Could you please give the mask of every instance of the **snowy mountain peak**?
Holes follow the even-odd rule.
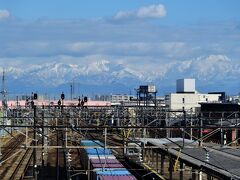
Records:
[[[95,74],[101,72],[99,73],[104,72],[108,72],[109,70],[109,66],[110,62],[106,60],[102,60],[100,61],[96,61],[89,64],[83,68],[85,72],[87,75],[90,74]]]
[[[203,82],[208,82],[212,84],[218,84],[218,82],[223,82],[228,83],[229,79],[233,82],[239,81],[237,77],[240,75],[240,64],[234,64],[229,57],[222,55],[210,55],[208,56],[202,56],[191,60],[167,62],[157,66],[149,64],[143,67],[129,64],[112,62],[104,59],[97,61],[86,61],[85,64],[64,63],[60,62],[45,63],[36,65],[30,65],[22,67],[17,67],[11,66],[6,69],[6,76],[8,76],[8,83],[19,83],[22,85],[26,84],[37,88],[39,86],[48,88],[49,87],[57,87],[64,84],[68,84],[74,80],[76,82],[81,82],[82,84],[95,85],[100,86],[109,85],[109,87],[116,86],[113,84],[121,84],[125,86],[135,87],[141,84],[152,82],[162,87],[167,86],[175,86],[175,80],[179,78],[191,77]]]

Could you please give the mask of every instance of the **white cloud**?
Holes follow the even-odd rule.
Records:
[[[6,19],[10,17],[10,12],[7,10],[0,10],[0,20]]]
[[[85,53],[92,54],[90,53],[98,54],[98,53],[118,55],[151,55],[166,55],[169,57],[177,57],[185,55],[190,53],[194,51],[193,49],[183,42],[174,41],[158,42],[131,42],[127,41],[123,42],[114,42],[104,41],[98,42],[94,41],[90,41],[88,42],[78,42],[68,43],[65,48],[70,53],[79,53],[77,54]]]
[[[89,50],[93,48],[96,44],[97,43],[91,42],[76,42],[72,43],[65,46],[70,50],[74,52],[84,51],[85,50]]]
[[[216,25],[215,29],[221,29],[214,34],[212,32],[206,31],[204,35],[196,28],[193,29],[188,27],[177,28],[151,25],[150,23],[142,23],[142,21],[138,21],[131,23],[118,24],[105,21],[97,21],[93,23],[88,21],[64,21],[60,23],[53,21],[49,21],[33,22],[29,23],[25,22],[18,22],[17,20],[2,24],[0,36],[1,41],[0,46],[0,58],[15,57],[53,57],[63,55],[79,57],[83,57],[95,55],[102,57],[116,57],[129,59],[137,56],[135,64],[139,64],[139,57],[149,61],[140,65],[153,64],[171,61],[191,59],[197,61],[196,57],[207,56],[210,54],[223,54],[229,56],[235,64],[239,62],[238,58],[240,43],[232,40],[229,34],[238,34],[234,31],[224,32],[225,27],[223,29]],[[30,63],[26,59],[25,64]],[[98,33],[95,32],[98,28]],[[46,58],[46,60],[51,61]]]
[[[164,5],[160,4],[156,5],[152,5],[145,7],[140,8],[137,12],[137,17],[142,18],[158,18],[162,17],[166,15],[166,11]]]
[[[157,5],[151,5],[139,8],[139,9],[131,11],[120,11],[116,14],[115,18],[117,19],[134,18],[160,18],[166,16],[167,11],[166,10],[164,6],[165,5],[159,4]]]

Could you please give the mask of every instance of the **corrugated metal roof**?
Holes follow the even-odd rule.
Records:
[[[240,149],[238,148],[234,149],[228,148],[224,148],[220,149],[220,150],[229,154],[236,155],[234,156],[239,156],[240,158]]]
[[[194,158],[202,161],[206,163],[227,171],[230,173],[231,173],[240,177],[240,170],[239,172],[240,166],[240,157],[235,157],[234,159],[234,156],[231,157],[226,154],[225,156],[222,152],[220,152],[216,151],[212,149],[208,151],[209,157],[209,159],[207,163],[206,160],[206,150],[205,150],[201,148],[193,148],[195,149],[189,148],[191,149],[183,149],[182,153],[184,153]]]
[[[179,158],[187,162],[203,168],[206,168],[207,170],[211,169],[211,170],[223,175],[227,177],[236,178],[240,178],[240,150],[238,149],[232,149],[228,147],[222,147],[224,148],[216,147],[203,147],[205,148],[197,147],[193,148],[194,144],[196,144],[192,141],[185,139],[185,146],[182,150]],[[168,148],[167,152],[172,154],[177,155],[179,152],[178,148],[172,147],[171,144],[177,143],[178,145],[181,141],[182,143],[182,138],[170,138],[171,141],[165,138],[161,139],[147,138],[142,138],[139,140],[145,143],[150,143],[159,147],[163,149],[164,151],[165,147],[170,147],[172,148]],[[205,158],[207,157],[207,152],[208,154],[209,159]]]
[[[139,138],[138,140],[145,143],[149,143],[148,142],[153,144],[157,146],[161,145],[172,146],[170,145],[175,145],[177,144],[181,146],[183,141],[183,138],[162,138],[158,139],[154,138]],[[184,139],[185,146],[189,145],[193,146],[197,145],[197,142],[192,141],[194,140]]]

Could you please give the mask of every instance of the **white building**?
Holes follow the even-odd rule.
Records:
[[[111,102],[116,103],[122,102],[126,102],[130,101],[130,99],[134,96],[130,95],[111,95]]]
[[[198,103],[214,102],[218,102],[221,95],[222,94],[208,94],[190,93],[171,93],[166,100],[166,104],[168,105],[171,110],[181,110],[184,108],[185,110],[189,110],[192,108],[194,112],[195,110],[196,107],[200,107],[200,104]]]
[[[235,96],[229,97],[229,101],[231,102],[240,104],[240,94],[239,96]]]
[[[219,97],[220,99],[221,94],[203,94],[196,92],[195,87],[195,79],[179,79],[181,80],[177,80],[177,93],[172,93],[166,96],[166,104],[170,109],[171,110],[183,110],[183,108],[186,110],[190,110],[191,108],[194,113],[195,111],[195,109],[201,105],[199,103],[215,102],[219,102]]]

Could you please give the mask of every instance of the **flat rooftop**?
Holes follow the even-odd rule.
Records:
[[[197,146],[197,142],[192,141],[185,138],[185,147],[181,151],[179,158],[179,160],[190,166],[199,168],[206,172],[210,172],[215,174],[218,176],[223,176],[230,179],[240,179],[240,148],[223,147],[217,146],[214,144],[211,145],[211,147],[207,146],[209,143],[205,145],[204,143],[202,147]],[[177,157],[181,146],[182,146],[183,138],[164,138],[160,139],[148,138],[141,138],[140,141],[150,145],[154,145],[160,148],[158,150],[162,153],[166,153],[166,156],[169,152],[173,157]],[[209,159],[207,162],[206,156],[207,152],[209,155]]]

